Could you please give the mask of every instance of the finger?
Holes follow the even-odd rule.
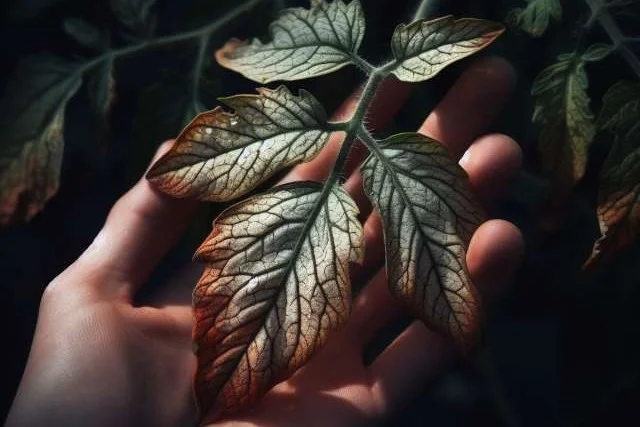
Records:
[[[504,195],[508,189],[508,185],[519,170],[522,158],[521,151],[517,143],[505,135],[494,134],[482,137],[473,143],[461,160],[461,164],[466,170],[472,187],[486,207]],[[387,289],[386,281],[373,280],[355,300],[351,316],[355,325],[367,325],[361,330],[354,326],[353,334],[364,346],[370,341],[377,331],[398,313],[398,304]],[[382,224],[379,214],[374,210],[364,224],[364,235],[365,255],[363,263],[352,267],[352,279],[354,283],[365,279],[367,274],[378,269],[384,261],[384,250]]]
[[[138,286],[146,280],[159,261],[178,239],[187,225],[197,206],[197,201],[182,199],[175,199],[154,189],[144,177],[138,183],[117,201],[111,210],[104,226],[87,250],[78,261],[84,268],[88,268],[98,276],[102,286],[112,288],[119,295],[125,295],[128,299]],[[154,157],[154,161],[171,148],[173,141],[166,141],[159,149]]]
[[[380,86],[368,111],[369,123],[373,129],[382,129],[387,126],[395,114],[400,108],[409,94],[410,85],[392,77],[388,77]],[[320,181],[327,177],[333,165],[344,138],[344,132],[334,132],[331,136],[324,149],[311,161],[298,165],[287,174],[281,183],[304,180]],[[338,109],[332,117],[332,121],[338,122],[349,120],[359,101],[362,87],[349,97]],[[352,151],[344,175],[349,176],[351,172],[360,162],[366,153],[365,149],[356,147]]]
[[[512,93],[516,82],[516,75],[512,66],[504,59],[497,57],[490,57],[481,59],[472,64],[459,78],[452,88],[420,127],[419,132],[436,139],[446,145],[457,160],[462,155],[473,139],[477,137],[487,129],[500,112]]]
[[[388,413],[396,408],[421,389],[424,383],[442,369],[447,363],[452,361],[455,350],[452,344],[426,328],[422,322],[416,320],[396,338],[378,357],[370,367],[372,386],[382,410]],[[471,276],[481,292],[485,296],[494,295],[496,291],[501,290],[512,280],[516,269],[522,259],[524,248],[522,237],[519,231],[514,225],[502,220],[492,220],[482,225],[473,236],[468,253],[467,262]]]

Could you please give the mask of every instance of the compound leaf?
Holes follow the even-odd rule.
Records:
[[[392,50],[398,66],[393,72],[400,80],[411,82],[418,82],[432,78],[449,64],[464,58],[484,48],[492,42],[505,30],[501,24],[479,19],[460,19],[456,20],[450,15],[430,21],[422,20],[416,21],[408,25],[401,24],[395,29],[391,43]]]
[[[556,21],[560,21],[562,17],[562,8],[560,0],[527,0],[527,6],[524,8],[516,8],[511,11],[507,17],[507,21],[525,31],[533,37],[540,37],[547,29],[552,19]]]
[[[243,195],[280,170],[296,163],[310,160],[322,149],[330,134],[325,111],[315,98],[302,89],[296,97],[283,85],[273,91],[265,88],[258,89],[259,95],[239,95],[221,99],[234,112],[228,112],[219,107],[211,111],[199,114],[180,134],[171,150],[156,163],[147,174],[147,178],[163,191],[177,197],[195,197],[202,200],[215,201],[227,201]]]
[[[590,268],[601,262],[608,260],[618,251],[633,242],[637,237],[640,231],[640,132],[634,132],[636,149],[620,161],[618,158],[616,164],[611,164],[603,171],[600,183],[597,214],[602,235],[595,243],[591,255],[584,265],[585,268]]]
[[[322,1],[314,5],[310,9],[300,8],[285,9],[277,20],[270,25],[271,42],[263,43],[257,39],[249,43],[233,39],[216,52],[216,59],[220,65],[240,73],[252,80],[262,83],[266,83],[278,80],[297,80],[326,74],[337,70],[351,63],[360,45],[364,35],[365,23],[362,8],[358,0],[353,0],[348,4],[341,0],[337,0],[330,3]]]
[[[216,418],[248,407],[273,386],[291,375],[309,359],[324,343],[330,333],[344,323],[349,314],[351,297],[348,262],[361,262],[363,254],[361,225],[357,218],[358,212],[356,204],[342,188],[308,182],[284,185],[236,204],[221,214],[214,222],[213,231],[196,253],[196,260],[206,261],[208,265],[194,292],[194,338],[198,363],[195,381],[196,395],[201,416]]]
[[[462,343],[468,343],[475,333],[479,315],[478,295],[468,273],[465,259],[467,247],[474,231],[483,220],[483,216],[469,189],[466,174],[439,142],[419,134],[403,133],[383,140],[362,166],[362,171],[366,193],[380,214],[383,221],[388,281],[393,294],[413,313],[424,320],[426,324]]]
[[[588,148],[595,134],[595,128],[587,94],[588,78],[584,68],[584,60],[577,54],[568,54],[559,56],[559,61],[543,70],[536,78],[533,84],[532,93],[536,98],[533,121],[540,127],[539,148],[543,170],[552,177],[561,190],[569,189],[584,176],[587,159]]]
[[[65,108],[68,101],[77,91],[81,84],[81,77],[75,66],[51,57],[36,57],[26,60],[17,69],[13,79],[8,86],[0,107],[2,120],[2,143],[0,147],[0,224],[4,225],[23,220],[28,220],[41,210],[47,201],[57,192],[64,145],[63,133]]]

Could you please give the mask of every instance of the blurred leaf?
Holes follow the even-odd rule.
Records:
[[[584,176],[587,159],[588,148],[595,133],[592,113],[589,107],[589,98],[587,92],[588,78],[584,68],[584,60],[577,54],[566,54],[559,56],[558,62],[544,69],[536,78],[533,84],[532,93],[535,98],[535,107],[532,121],[539,126],[540,133],[538,146],[544,171],[551,176],[561,192],[569,189]]]
[[[483,220],[484,216],[470,189],[466,173],[454,160],[441,143],[420,134],[402,133],[379,142],[380,149],[374,150],[361,168],[366,193],[381,216],[383,224],[388,282],[392,292],[410,312],[420,318],[429,326],[462,344],[471,344],[478,328],[480,304],[479,297],[466,266],[466,252],[472,235]]]
[[[0,150],[0,224],[4,225],[24,220],[28,220],[41,210],[45,204],[57,191],[64,144],[64,115],[67,102],[76,92],[81,84],[81,75],[74,64],[65,63],[56,58],[40,56],[27,59],[19,67],[8,86],[0,107],[2,126],[2,144]]]
[[[539,37],[545,32],[549,25],[551,20],[560,21],[562,17],[562,8],[560,0],[527,0],[527,6],[524,8],[515,8],[507,15],[507,22],[520,28],[529,34],[534,37]]]
[[[628,131],[630,127],[636,124],[640,121],[640,82],[620,81],[611,86],[605,94],[603,98],[603,105],[597,120],[597,127],[600,129],[607,129],[617,133],[619,130]]]
[[[277,20],[270,25],[271,42],[265,43],[255,38],[250,44],[233,38],[216,52],[216,59],[220,65],[240,73],[249,79],[262,83],[266,83],[278,80],[296,80],[313,77],[330,73],[352,63],[352,58],[356,53],[364,36],[365,24],[362,8],[358,0],[352,0],[348,5],[342,0],[336,0],[330,3],[320,1],[310,9],[302,8],[285,9]]]
[[[602,173],[601,178],[597,213],[602,236],[595,243],[590,257],[585,263],[584,268],[591,268],[600,263],[605,262],[623,248],[631,244],[638,236],[640,229],[640,132],[633,132],[635,140],[626,145],[634,145],[636,149],[624,158],[613,159]]]
[[[234,112],[228,112],[219,107],[197,116],[178,137],[172,149],[154,164],[146,177],[159,188],[175,197],[195,197],[201,200],[218,201],[228,201],[245,194],[277,172],[288,166],[312,159],[324,145],[331,133],[324,109],[312,95],[302,89],[297,97],[283,85],[272,91],[265,88],[258,89],[259,95],[238,95],[221,99],[222,103],[231,108]]]
[[[461,19],[455,20],[451,15],[429,21],[420,20],[407,25],[402,24],[398,25],[393,34],[391,44],[392,50],[398,65],[393,72],[400,80],[410,82],[417,82],[430,79],[447,66],[480,50],[492,43],[505,30],[501,24],[479,19]]]
[[[193,293],[194,317],[195,321],[193,337],[198,361],[195,379],[195,388],[200,416],[215,419],[246,409],[273,386],[289,377],[323,346],[331,332],[342,326],[348,317],[351,303],[350,262],[363,262],[362,226],[357,217],[359,208],[340,185],[320,184],[313,182],[296,182],[273,188],[265,193],[247,199],[224,211],[214,222],[213,231],[194,255],[197,260],[207,262],[207,266]]]
[[[116,17],[123,27],[124,31],[123,35],[126,39],[133,40],[143,39],[151,37],[155,32],[156,23],[157,23],[155,14],[152,13],[152,8],[155,4],[155,0],[110,0],[111,8]]]
[[[104,35],[100,30],[83,19],[82,18],[72,17],[64,20],[63,25],[65,32],[77,42],[81,46],[97,51],[103,50],[106,46],[106,41]]]
[[[595,62],[599,61],[603,59],[615,50],[615,48],[613,45],[601,43],[597,43],[590,46],[588,48],[582,55],[582,59],[587,62]]]
[[[114,69],[113,65],[114,59],[112,55],[108,55],[98,66],[97,69],[93,71],[88,81],[88,92],[90,102],[95,111],[104,116],[108,115],[115,97],[115,86]]]

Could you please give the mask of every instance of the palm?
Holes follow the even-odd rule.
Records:
[[[168,284],[162,293],[141,307],[131,305],[138,287],[145,283],[161,258],[178,239],[195,210],[194,202],[172,199],[153,190],[144,179],[114,205],[105,226],[88,250],[50,285],[42,301],[37,328],[28,364],[6,425],[10,426],[51,425],[188,425],[195,415],[190,383],[195,360],[191,352],[190,292],[196,279],[189,273]],[[452,356],[450,347],[418,321],[409,326],[368,366],[363,363],[363,348],[399,311],[387,289],[384,273],[380,270],[354,301],[350,320],[304,368],[269,392],[253,411],[220,423],[254,425],[367,425],[380,420],[408,399]],[[457,158],[467,150],[465,169],[481,200],[487,204],[502,194],[501,183],[507,182],[519,168],[520,150],[508,136],[491,135],[476,139],[498,111],[510,93],[514,82],[511,69],[503,60],[489,59],[470,67],[419,130],[444,143]],[[503,221],[488,221],[477,230],[468,249],[467,262],[472,278],[481,291],[509,282],[521,253],[521,238],[514,226]],[[376,272],[383,258],[379,219],[363,199],[359,173],[353,172],[344,187],[359,202],[364,222],[366,252],[363,271]],[[333,142],[312,161],[295,168],[288,180],[321,180],[333,162],[339,140]],[[374,101],[370,116],[371,125],[382,127],[401,104],[403,88],[395,84]],[[350,99],[337,114],[347,116],[355,101]]]

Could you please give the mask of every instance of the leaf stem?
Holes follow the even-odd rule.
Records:
[[[191,101],[194,107],[194,111],[199,112],[200,109],[199,104],[199,93],[200,83],[205,54],[206,54],[209,42],[210,34],[202,34],[198,40],[198,50],[192,71],[191,82]]]
[[[640,78],[640,61],[629,47],[625,43],[625,36],[622,34],[617,25],[608,11],[606,4],[603,4],[601,0],[585,0],[586,3],[591,11],[591,16],[587,24],[587,26],[597,20],[610,38],[618,51],[639,78]]]
[[[434,6],[435,2],[431,0],[421,0],[421,1],[412,19],[412,22],[418,20],[423,19],[430,15]]]
[[[181,33],[170,35],[142,41],[136,44],[130,45],[115,49],[108,50],[101,55],[92,59],[80,66],[76,72],[79,75],[89,70],[101,62],[109,56],[116,58],[137,53],[138,52],[144,50],[186,41],[194,39],[209,38],[212,33],[252,8],[263,0],[246,0],[241,3],[223,15],[218,19],[206,25],[199,28]]]

